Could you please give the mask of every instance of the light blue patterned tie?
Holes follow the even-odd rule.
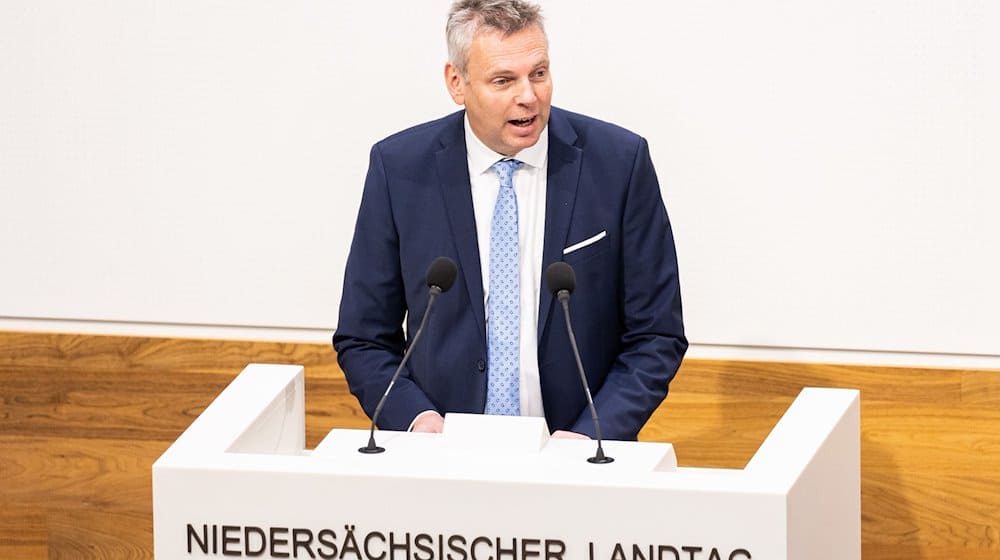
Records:
[[[489,371],[485,414],[504,415],[520,415],[519,372],[520,348],[520,314],[518,213],[516,195],[513,188],[513,174],[523,163],[516,160],[500,160],[492,166],[499,176],[500,187],[492,219],[490,238],[488,311],[488,351]]]

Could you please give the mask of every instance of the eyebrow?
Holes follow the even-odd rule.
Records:
[[[488,71],[485,75],[490,78],[505,75],[513,74],[516,72],[504,67]],[[551,64],[547,56],[540,60],[531,66],[532,70],[533,71],[543,67],[547,67]]]

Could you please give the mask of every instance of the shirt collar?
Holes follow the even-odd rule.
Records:
[[[520,151],[511,158],[498,153],[486,146],[472,131],[467,113],[464,118],[465,138],[470,170],[478,174],[484,173],[490,169],[494,163],[502,159],[516,159],[529,166],[541,169],[545,167],[548,151],[548,124],[543,130],[537,142],[533,145]]]

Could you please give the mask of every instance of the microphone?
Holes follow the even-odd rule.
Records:
[[[569,264],[558,261],[551,264],[545,271],[545,278],[548,288],[557,298],[561,304],[564,314],[567,331],[582,383],[584,388],[595,429],[597,441],[597,448],[595,456],[588,458],[587,461],[594,464],[606,464],[615,461],[612,457],[606,456],[603,450],[601,430],[596,409],[593,402],[590,388],[585,374],[574,333],[572,329],[569,310],[569,299],[576,286],[575,272]]]
[[[446,257],[439,257],[431,263],[426,274],[426,282],[429,294],[427,306],[418,329],[390,381],[374,412],[371,423],[369,440],[367,446],[357,449],[362,454],[375,454],[385,452],[384,448],[376,445],[374,435],[377,420],[392,388],[408,360],[422,333],[429,316],[433,304],[437,296],[451,288],[456,278],[457,272],[457,266],[454,261]]]

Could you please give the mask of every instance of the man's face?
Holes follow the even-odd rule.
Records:
[[[539,26],[533,26],[505,37],[500,32],[488,30],[475,34],[469,53],[468,68],[468,82],[451,63],[446,65],[445,75],[450,94],[456,103],[465,106],[472,130],[485,145],[501,154],[511,156],[537,142],[549,119],[552,89],[546,38]]]

